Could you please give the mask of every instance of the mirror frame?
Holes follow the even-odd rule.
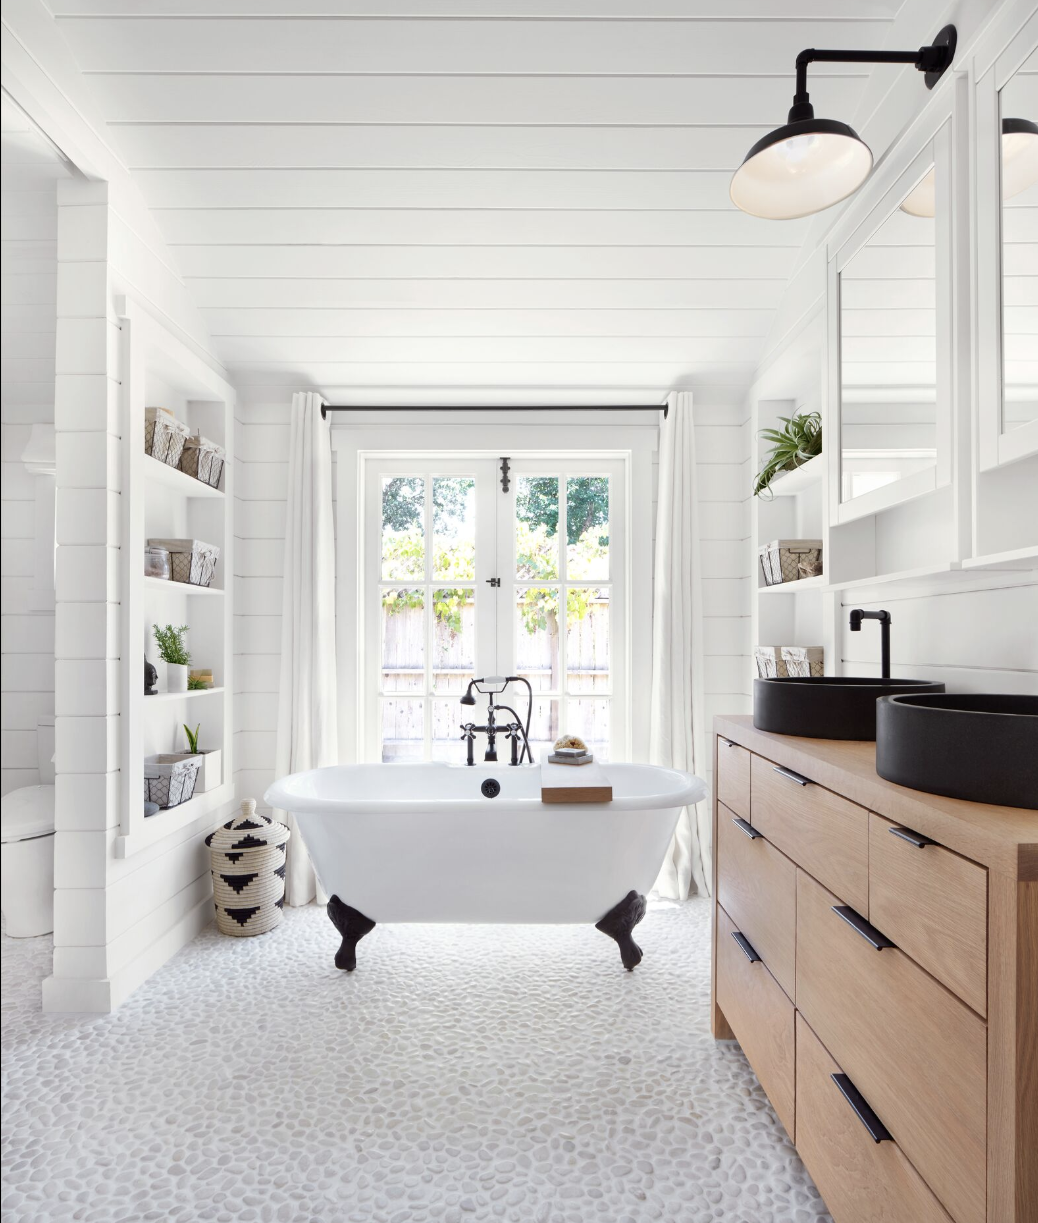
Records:
[[[852,521],[930,493],[952,482],[953,403],[953,342],[955,281],[953,251],[952,132],[952,116],[946,113],[890,187],[883,192],[865,217],[829,256],[827,276],[828,432],[825,447],[830,453],[829,486],[830,520],[836,524]],[[936,458],[934,466],[911,474],[885,486],[846,501],[842,499],[841,275],[850,260],[864,247],[933,165],[935,174],[936,398]]]
[[[975,147],[977,319],[976,352],[978,420],[978,460],[980,471],[989,470],[1038,453],[1038,419],[1007,432],[1002,431],[1004,380],[1003,351],[1003,250],[1002,235],[1000,91],[1038,46],[1038,17],[1031,19],[977,79],[975,87]]]

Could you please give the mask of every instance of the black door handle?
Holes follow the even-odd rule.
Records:
[[[773,766],[773,771],[791,780],[800,785],[805,787],[811,783],[809,779],[798,773],[782,766]]]
[[[925,848],[926,846],[936,844],[933,840],[923,835],[906,828],[898,826],[893,826],[888,831],[893,835],[913,845],[918,848]]]
[[[872,946],[877,950],[896,947],[896,945],[849,906],[831,906],[833,911]]]
[[[842,1073],[832,1073],[831,1078],[875,1143],[891,1140],[891,1135],[868,1104],[847,1075]]]
[[[740,817],[733,817],[732,821],[734,825],[750,839],[758,839],[763,835],[744,819]]]
[[[752,963],[760,962],[761,958],[750,943],[742,933],[738,931],[733,931],[732,936],[748,960]]]

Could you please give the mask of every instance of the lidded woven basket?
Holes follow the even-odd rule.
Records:
[[[210,850],[216,920],[220,932],[235,937],[251,936],[265,933],[280,924],[283,914],[287,844],[291,834],[289,828],[268,816],[257,814],[255,799],[242,801],[240,814],[207,836],[205,842]]]

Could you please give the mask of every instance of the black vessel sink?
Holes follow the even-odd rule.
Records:
[[[1038,696],[989,694],[895,695],[877,702],[876,770],[882,778],[913,789],[976,802],[1038,809]]]
[[[893,694],[944,693],[944,684],[902,679],[876,679],[856,677],[825,677],[804,678],[780,677],[754,680],[754,727],[775,733],[813,738],[852,740],[875,740],[877,698]]]

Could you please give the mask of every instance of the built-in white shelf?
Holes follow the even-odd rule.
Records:
[[[795,469],[781,473],[773,478],[769,486],[770,490],[775,497],[796,495],[808,488],[821,483],[822,478],[823,456],[818,454]]]
[[[1038,568],[1038,545],[1008,551],[969,558],[962,562],[962,569],[967,570],[1007,570],[1026,571]]]
[[[824,574],[769,586],[759,586],[757,593],[763,595],[788,595],[801,593],[808,590],[818,590],[827,587],[827,579]]]
[[[117,837],[115,843],[115,855],[120,858],[127,858],[147,847],[208,816],[234,798],[234,786],[229,782],[225,782],[216,788],[197,795],[175,807],[162,810],[152,816],[142,819],[133,832]]]
[[[188,498],[215,499],[224,499],[224,491],[212,487],[182,471],[145,454],[143,458],[144,466],[144,478],[146,482],[165,486]]]
[[[961,567],[959,563],[950,561],[935,565],[859,578],[842,582],[828,582],[828,590],[837,591],[897,583],[906,583],[916,581],[936,581],[961,579]]]
[[[184,582],[177,582],[167,579],[146,576],[143,580],[145,591],[160,590],[167,593],[173,593],[192,596],[222,596],[226,593],[223,588],[201,586]]]
[[[150,696],[146,695],[144,699],[145,708],[152,703],[172,701],[186,699],[197,698],[224,692],[225,688],[221,685],[212,688],[202,689],[190,689],[184,692],[159,692]]]

